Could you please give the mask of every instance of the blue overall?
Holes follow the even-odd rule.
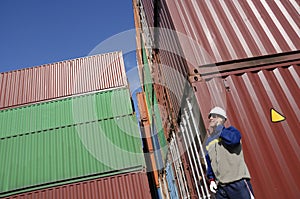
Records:
[[[253,193],[252,187],[249,179],[243,179],[241,180],[229,183],[225,185],[218,185],[218,187],[216,195],[216,199],[250,199],[250,194],[249,190]]]

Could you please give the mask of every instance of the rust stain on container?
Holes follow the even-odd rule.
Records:
[[[111,53],[103,54],[69,60],[44,65],[40,66],[2,73],[0,73],[0,109],[11,108],[17,106],[23,105],[51,99],[64,97],[73,95],[83,93],[117,87],[126,86],[127,82],[123,58],[121,52],[113,52]]]
[[[133,172],[125,174],[106,177],[85,181],[55,187],[44,189],[42,189],[6,197],[6,199],[24,199],[43,198],[64,199],[68,198],[77,199],[89,199],[102,198],[125,199],[151,199],[151,195],[149,186],[147,176],[145,172]]]
[[[268,65],[260,67],[254,67],[247,70],[234,71],[208,77],[204,80],[193,84],[197,91],[195,92],[203,118],[208,114],[210,108],[216,105],[222,106],[226,109],[228,117],[228,125],[232,125],[241,130],[243,142],[245,159],[248,165],[252,177],[252,181],[256,198],[298,198],[300,194],[300,190],[298,179],[300,179],[299,166],[300,157],[299,152],[300,136],[299,132],[300,104],[300,97],[299,90],[300,84],[299,71],[300,61],[294,61],[288,63]],[[270,108],[274,108],[286,116],[286,120],[278,123],[272,123],[270,115]]]

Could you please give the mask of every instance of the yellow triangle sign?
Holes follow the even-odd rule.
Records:
[[[278,122],[284,121],[286,118],[280,113],[274,109],[272,107],[271,112],[271,120],[273,123]]]

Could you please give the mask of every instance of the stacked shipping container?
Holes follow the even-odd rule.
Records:
[[[36,197],[59,198],[95,198],[102,196],[110,196],[116,198],[151,198],[150,191],[145,168],[145,164],[141,141],[135,114],[132,105],[131,97],[126,78],[125,69],[121,52],[116,52],[71,60],[1,74],[1,107],[0,116],[1,120],[0,149],[1,156],[0,165],[0,175],[1,179],[0,190],[0,196],[11,196],[8,198],[32,198]],[[143,189],[135,189],[142,185]]]
[[[112,198],[122,199],[143,198],[150,198],[147,180],[147,177],[144,172],[130,172],[130,173],[114,175],[112,176],[99,178],[91,180],[86,181],[82,181],[75,183],[62,185],[54,187],[47,188],[25,193],[15,195],[4,198],[6,199],[27,199],[31,198],[46,199],[63,199],[70,198],[75,199]]]
[[[123,59],[120,52],[113,52],[115,53],[110,53],[68,60],[55,63],[47,64],[41,66],[17,70],[4,73],[0,73],[0,89],[1,93],[0,102],[0,108],[3,109],[42,101],[65,97],[73,96],[78,94],[107,89],[111,88],[115,88],[127,85],[126,75],[125,73]]]
[[[137,94],[137,98],[138,106],[140,114],[140,123],[141,131],[143,135],[145,146],[147,146],[147,150],[145,151],[147,160],[146,160],[150,165],[147,167],[152,169],[148,170],[150,175],[153,174],[153,182],[152,182],[157,190],[153,195],[154,198],[161,198],[162,195],[167,195],[167,192],[159,187],[166,186],[166,182],[162,179],[157,176],[161,175],[165,175],[160,172],[163,167],[165,161],[166,149],[166,140],[164,134],[164,127],[162,126],[161,117],[156,96],[153,89],[153,85],[151,81],[150,70],[147,59],[145,54],[143,54],[142,58],[144,65],[144,69],[142,72],[142,74],[146,80],[147,83],[144,84],[144,92]],[[150,106],[152,108],[146,108]]]
[[[176,176],[178,192],[181,198],[210,198],[211,194],[208,190],[205,178],[205,168],[206,164],[202,148],[202,144],[206,136],[206,123],[205,119],[210,109],[216,105],[223,106],[227,111],[229,116],[228,125],[233,125],[240,129],[243,135],[245,159],[248,164],[252,178],[256,198],[298,198],[300,194],[300,188],[296,181],[300,176],[297,167],[300,159],[298,154],[300,138],[299,133],[299,92],[292,92],[299,90],[300,37],[299,33],[299,1],[203,1],[140,0],[133,1],[135,8],[135,19],[136,23],[139,67],[142,83],[146,80],[143,75],[144,65],[142,58],[143,53],[147,54],[154,89],[158,99],[162,117],[163,125],[175,128],[164,128],[164,133],[169,142],[168,147],[170,152],[167,161],[171,162]],[[285,115],[286,120],[279,123],[272,123],[270,115],[271,107]]]

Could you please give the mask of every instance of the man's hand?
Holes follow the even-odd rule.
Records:
[[[216,193],[217,187],[217,185],[215,181],[211,181],[210,184],[210,191],[214,193]]]
[[[209,126],[209,129],[208,127],[207,132],[207,133],[209,137],[212,133],[213,135],[214,129],[214,128]]]

